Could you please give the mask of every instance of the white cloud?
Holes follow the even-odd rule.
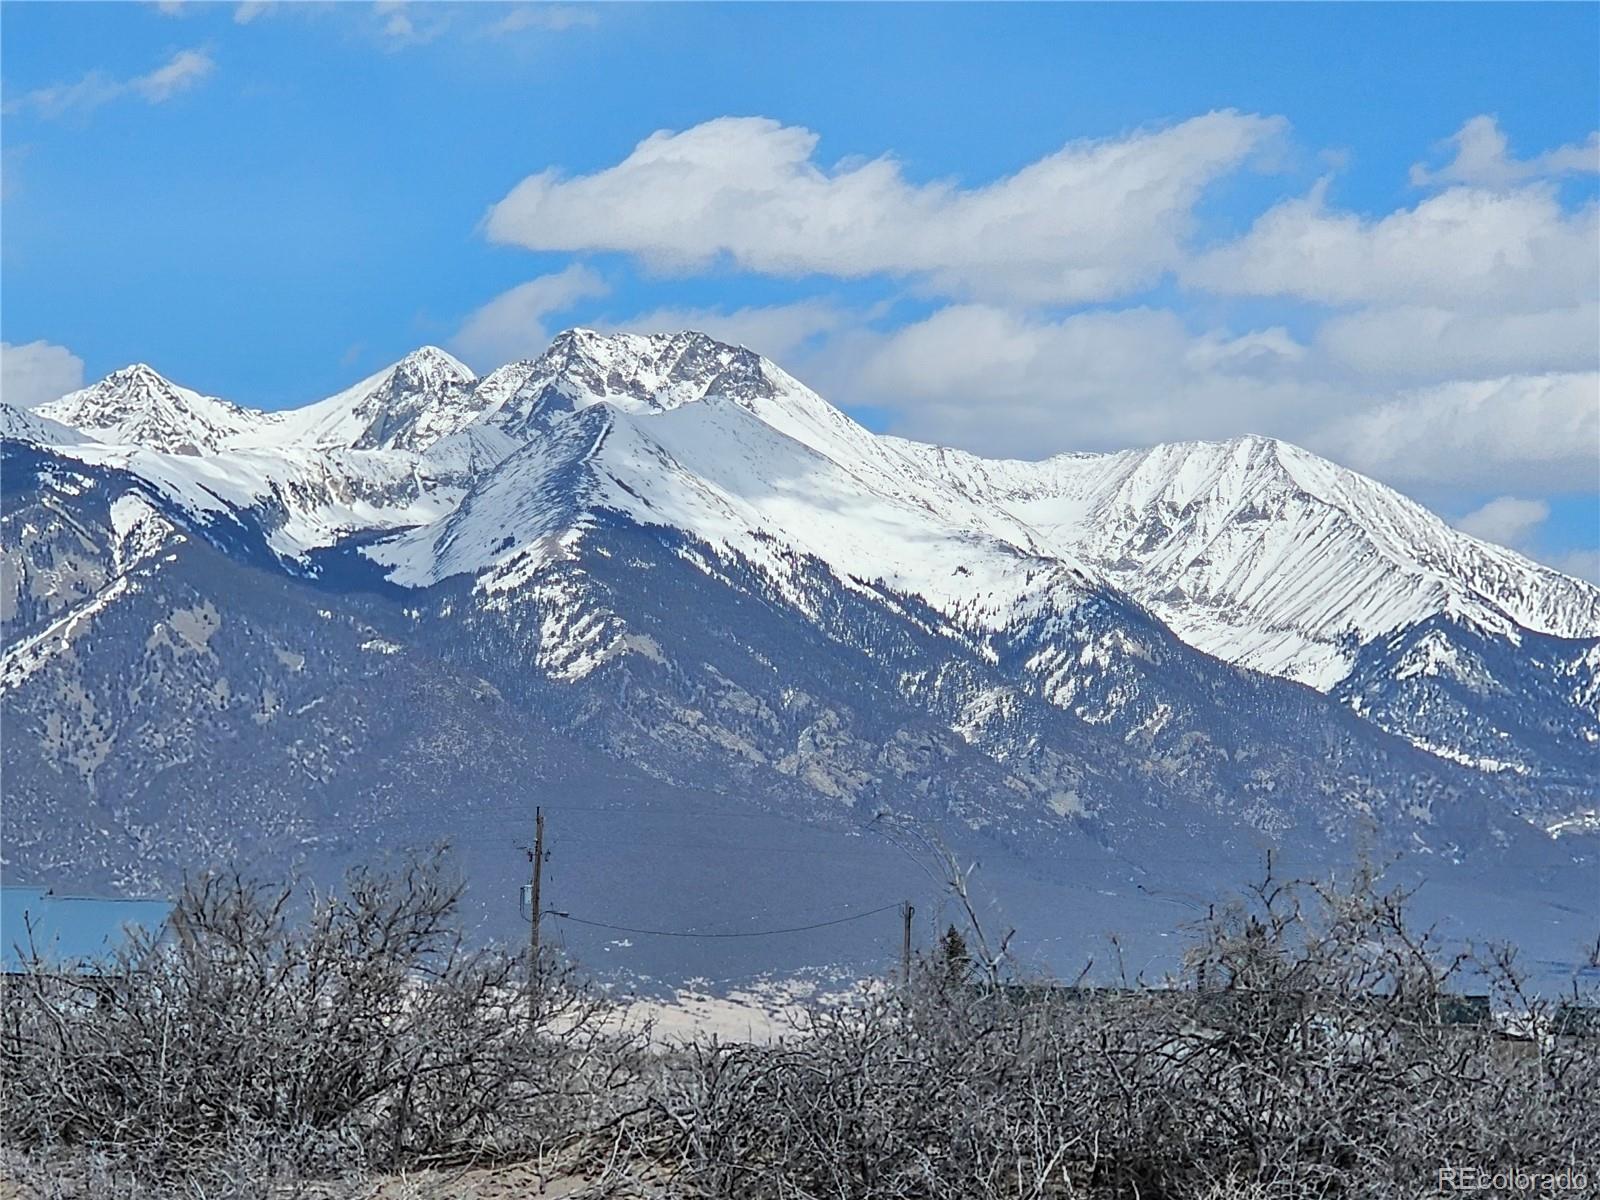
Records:
[[[428,4],[418,7],[405,0],[377,0],[371,11],[380,19],[377,28],[378,41],[385,50],[395,51],[435,41],[446,32],[453,14],[453,6]],[[412,14],[421,14],[421,19],[415,21]]]
[[[131,88],[151,104],[161,103],[201,81],[214,71],[215,63],[206,53],[196,50],[185,50],[177,53],[165,64],[154,71],[130,81]]]
[[[1600,369],[1600,301],[1546,311],[1501,313],[1465,313],[1444,308],[1411,306],[1366,309],[1330,318],[1318,328],[1315,347],[1333,363],[1365,375],[1412,382],[1452,376],[1489,377],[1523,371],[1567,371]]]
[[[1593,490],[1600,486],[1600,372],[1577,372],[1449,382],[1404,392],[1376,406],[1337,418],[1312,436],[1312,446],[1343,462],[1394,484],[1498,486],[1545,490]]]
[[[1069,449],[1117,449],[1166,440],[1231,436],[1246,432],[1288,434],[1303,431],[1336,395],[1329,387],[1299,373],[1305,350],[1279,327],[1236,335],[1222,329],[1196,335],[1171,311],[1148,309],[1088,312],[1050,321],[987,305],[950,306],[890,334],[848,333],[813,361],[811,373],[829,394],[893,412],[897,432],[985,453],[1034,457]]]
[[[575,264],[560,272],[536,278],[500,294],[470,314],[452,340],[451,347],[476,369],[489,369],[515,359],[537,355],[547,347],[551,336],[545,325],[545,317],[569,310],[577,301],[604,295],[609,290],[603,279],[588,267]]]
[[[1600,208],[1592,203],[1568,214],[1549,186],[1533,185],[1509,192],[1457,187],[1376,220],[1328,209],[1321,185],[1308,197],[1279,204],[1263,215],[1241,239],[1201,255],[1183,271],[1185,283],[1224,295],[1288,296],[1335,305],[1413,306],[1490,312],[1537,311],[1590,303],[1600,291]]]
[[[695,271],[725,259],[746,270],[781,276],[904,277],[940,294],[1004,296],[1010,302],[1080,301],[1115,296],[1153,282],[1178,262],[1192,225],[1192,208],[1207,184],[1236,169],[1287,127],[1281,119],[1228,111],[1113,140],[1073,142],[998,182],[968,189],[951,182],[911,183],[890,157],[826,167],[816,160],[817,134],[762,118],[717,118],[682,132],[657,132],[614,167],[568,180],[551,169],[525,179],[491,210],[486,229],[493,240],[543,250],[607,250],[634,254],[661,271]]]
[[[273,6],[273,0],[244,0],[233,9],[233,20],[235,24],[242,25],[250,24],[270,11]]]
[[[1483,540],[1520,550],[1526,549],[1532,536],[1549,517],[1551,506],[1544,500],[1503,496],[1491,500],[1472,512],[1466,514],[1454,522],[1457,528]]]
[[[883,328],[890,309],[848,310],[821,300],[741,309],[669,307],[597,324],[636,331],[696,327],[775,357],[838,402],[887,412],[895,432],[987,453],[1026,456],[1258,433],[1284,437],[1398,486],[1528,494],[1600,487],[1600,205],[1568,206],[1549,177],[1581,168],[1588,144],[1516,161],[1491,123],[1469,122],[1456,139],[1455,161],[1427,176],[1444,189],[1386,215],[1343,211],[1327,202],[1327,186],[1272,206],[1240,237],[1203,252],[1192,249],[1193,207],[1210,181],[1239,169],[1286,127],[1282,119],[1225,112],[1115,139],[1077,142],[987,186],[914,182],[892,157],[826,165],[813,132],[764,119],[724,118],[647,138],[613,166],[571,179],[551,170],[528,177],[490,211],[489,237],[539,250],[622,252],[661,272],[709,272],[728,265],[753,274],[903,280],[913,293],[952,301],[898,328]],[[559,311],[539,280],[485,305],[462,332],[504,357],[538,350],[548,313]],[[1287,296],[1334,309],[1302,333],[1275,326],[1229,327],[1217,296]],[[1191,288],[1187,312],[1105,304],[1171,274]]]
[[[215,62],[205,51],[190,49],[177,52],[165,63],[149,73],[126,80],[117,80],[99,71],[91,72],[76,82],[37,89],[5,104],[7,114],[29,111],[46,118],[86,114],[110,102],[129,96],[137,97],[151,104],[159,104],[192,87],[214,72]]]
[[[1530,179],[1555,177],[1567,174],[1600,172],[1600,132],[1592,133],[1585,142],[1559,147],[1526,160],[1515,159],[1509,153],[1509,143],[1492,115],[1479,115],[1469,120],[1444,145],[1454,147],[1454,158],[1440,168],[1432,169],[1421,163],[1414,164],[1410,171],[1411,182],[1418,186],[1460,184],[1491,188],[1504,187]]]
[[[6,115],[19,114],[31,110],[40,117],[53,118],[75,113],[86,114],[126,93],[127,84],[113,79],[101,72],[96,71],[71,84],[57,84],[38,89],[6,102],[4,109]]]
[[[1315,346],[1303,346],[1281,328],[1192,331],[1175,312],[1154,309],[1096,310],[1053,321],[987,305],[957,305],[889,333],[844,328],[798,366],[801,373],[832,398],[889,412],[896,433],[988,453],[1032,458],[1067,450],[1110,450],[1174,440],[1228,438],[1252,432],[1285,438],[1399,487],[1556,490],[1600,488],[1600,371],[1553,372],[1408,385],[1388,379],[1354,378]]]
[[[84,366],[83,361],[64,347],[40,341],[19,345],[0,342],[0,400],[16,407],[29,408],[48,402],[83,386]]]
[[[559,32],[582,27],[591,27],[598,24],[598,14],[593,7],[547,3],[517,7],[482,30],[485,36],[503,37],[529,31]]]

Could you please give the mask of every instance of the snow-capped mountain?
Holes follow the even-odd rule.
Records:
[[[0,437],[42,445],[66,445],[85,441],[87,436],[59,423],[39,416],[34,412],[18,408],[8,403],[0,402]]]
[[[79,450],[85,459],[134,469],[192,508],[253,514],[279,554],[296,561],[349,537],[408,531],[364,550],[396,584],[424,587],[458,574],[524,573],[592,509],[620,513],[769,565],[798,553],[817,558],[843,579],[885,585],[915,596],[957,623],[994,630],[1037,601],[1039,578],[1058,588],[1111,587],[1145,607],[1188,644],[1230,662],[1333,692],[1350,677],[1364,649],[1437,618],[1447,624],[1435,637],[1482,635],[1515,643],[1525,632],[1572,640],[1600,637],[1600,589],[1464,535],[1395,491],[1285,443],[1263,438],[1167,445],[1113,455],[1066,454],[1038,462],[999,461],[872,434],[760,355],[691,332],[647,337],[570,330],[537,359],[508,364],[482,379],[442,350],[427,346],[337,395],[294,411],[259,413],[177,386],[139,364],[39,410],[103,444]],[[1480,758],[1471,746],[1443,749]]]
[[[474,391],[479,380],[467,367],[441,349],[427,345],[343,391],[302,408],[273,412],[251,409],[177,385],[143,363],[120,369],[93,385],[40,407],[37,414],[106,443],[172,454],[216,454],[233,450],[340,449],[421,451],[480,417],[483,408]]]
[[[371,558],[394,567],[394,581],[420,584],[470,572],[489,588],[502,573],[526,574],[530,547],[548,544],[599,512],[622,513],[642,525],[671,527],[784,574],[779,561],[800,554],[825,562],[841,579],[884,584],[951,612],[985,613],[990,625],[1005,623],[1023,593],[1038,591],[1038,578],[1053,573],[1086,579],[1070,556],[1033,554],[1034,534],[1024,523],[923,479],[881,441],[764,359],[693,335],[607,338],[577,330],[562,337],[503,405],[485,415],[484,424],[515,437],[520,447],[475,486],[464,504],[446,519],[370,549]]]
[[[422,451],[443,437],[457,432],[480,414],[481,407],[473,391],[478,379],[466,366],[439,348],[427,346],[326,400],[287,413],[252,440],[253,444],[279,447],[293,445],[332,449],[394,449]]]
[[[178,386],[141,362],[115,372],[90,387],[68,394],[37,409],[37,415],[69,427],[102,442],[137,446],[163,453],[194,455],[218,452],[269,422],[264,414]]]
[[[271,549],[289,563],[303,563],[309,552],[370,531],[418,525],[435,519],[460,501],[459,467],[448,452],[429,459],[422,452],[477,417],[471,371],[443,351],[426,346],[352,388],[300,409],[272,413],[250,409],[176,385],[142,363],[113,373],[96,384],[11,420],[5,435],[57,447],[76,442],[83,462],[132,471],[206,522],[243,520],[266,531]],[[38,427],[43,416],[59,434]]]
[[[1184,871],[1197,883],[1274,843],[1326,865],[1366,847],[1402,850],[1515,890],[1496,863],[1551,867],[1563,897],[1594,883],[1586,838],[1545,833],[1582,827],[1600,771],[1600,590],[1464,536],[1389,488],[1265,438],[1006,463],[873,434],[763,357],[692,333],[644,337],[571,330],[540,356],[477,377],[442,351],[425,348],[335,397],[286,413],[254,413],[125,371],[48,408],[98,440],[72,443],[37,422],[6,436],[6,653],[0,664],[10,820],[43,848],[62,819],[125,830],[125,845],[195,837],[166,791],[224,788],[261,844],[323,845],[340,805],[370,806],[394,836],[427,823],[391,807],[403,777],[481,792],[485,805],[525,802],[519,725],[573,751],[563,786],[625,774],[676,795],[702,794],[847,835],[886,807],[943,829],[1035,878],[1061,856],[1126,879],[1170,861],[1174,844],[1206,848]],[[396,775],[396,727],[377,693],[400,684],[434,696],[493,696],[494,720],[446,742],[413,721]],[[273,775],[227,782],[239,753],[278,764]],[[349,710],[307,721],[325,692]],[[157,746],[161,777],[140,775]]]
[[[1065,455],[1039,462],[994,462],[951,451],[903,443],[904,452],[927,469],[1015,514],[1037,529],[1052,547],[1080,555],[1149,607],[1189,643],[1227,660],[1329,691],[1348,675],[1362,646],[1439,615],[1508,639],[1520,628],[1561,638],[1600,637],[1600,589],[1461,533],[1415,503],[1376,482],[1279,440],[1249,437],[1226,442],[1173,444],[1109,455]]]

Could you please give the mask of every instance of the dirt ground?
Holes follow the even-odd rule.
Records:
[[[557,1168],[542,1170],[529,1163],[492,1167],[418,1172],[359,1183],[328,1183],[276,1188],[262,1200],[525,1200],[574,1200],[598,1194],[592,1182],[566,1173]],[[58,1197],[89,1200],[89,1192],[73,1188],[32,1187],[0,1174],[0,1200],[54,1200]],[[144,1191],[129,1194],[128,1200],[158,1200],[155,1193]],[[641,1197],[665,1195],[659,1191],[635,1193]],[[608,1196],[626,1196],[630,1193],[611,1191]]]
[[[246,1180],[193,1194],[225,1200],[525,1200],[577,1200],[604,1195],[609,1200],[671,1200],[671,1192],[663,1186],[637,1188],[599,1187],[592,1175],[574,1171],[570,1154],[561,1159],[500,1165],[422,1170],[384,1177],[279,1185],[263,1193]],[[84,1179],[81,1168],[42,1170],[12,1160],[0,1164],[0,1200],[165,1200],[162,1193],[147,1186],[99,1183]]]
[[[429,1172],[386,1180],[349,1194],[349,1200],[521,1200],[526,1197],[574,1200],[590,1191],[587,1182],[561,1172],[542,1172],[532,1165],[523,1164],[446,1172]]]

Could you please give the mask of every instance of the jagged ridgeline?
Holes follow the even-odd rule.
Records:
[[[874,435],[760,355],[693,333],[638,338],[569,330],[543,355],[478,377],[443,351],[427,347],[334,397],[293,411],[262,413],[179,387],[141,364],[29,413],[4,408],[4,827],[7,876],[149,891],[219,859],[329,874],[349,861],[449,837],[486,932],[511,936],[533,804],[550,808],[554,906],[621,925],[730,931],[797,925],[916,896],[934,921],[933,883],[884,823],[930,829],[970,858],[1025,954],[1066,968],[1108,929],[1140,942],[1158,965],[1187,912],[1254,873],[1269,846],[1286,865],[1324,871],[1368,855],[1430,880],[1422,898],[1459,933],[1514,935],[1555,973],[1594,940],[1600,762],[1600,589],[1459,533],[1396,492],[1290,445],[1258,437],[1020,463]],[[671,942],[571,925],[565,933],[591,960],[656,976],[875,963],[899,947],[894,916],[779,939]]]

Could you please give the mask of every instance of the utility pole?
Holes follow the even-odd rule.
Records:
[[[915,909],[910,902],[906,901],[902,903],[903,937],[901,964],[902,986],[909,986],[911,969],[912,937],[912,921]]]
[[[529,1011],[530,1023],[534,1022],[537,1016],[540,945],[540,927],[542,911],[541,892],[541,878],[544,853],[544,820],[541,806],[536,806],[536,825],[534,846],[530,853],[531,860],[529,994]]]

